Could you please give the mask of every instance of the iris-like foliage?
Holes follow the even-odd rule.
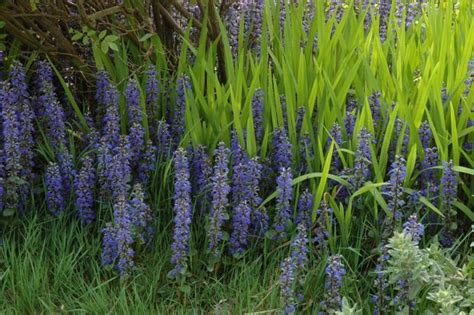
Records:
[[[222,228],[223,224],[227,221],[228,215],[226,211],[228,206],[228,195],[230,191],[230,187],[228,183],[228,161],[229,149],[226,148],[224,143],[220,142],[215,152],[215,164],[213,174],[211,178],[212,186],[212,202],[210,215],[208,236],[209,240],[208,251],[216,257],[220,256],[220,248],[224,235]]]
[[[95,220],[96,214],[94,210],[94,191],[96,183],[96,176],[95,169],[93,165],[93,159],[89,156],[85,156],[82,160],[82,166],[77,177],[75,178],[74,185],[74,189],[76,196],[75,205],[79,219],[84,226],[91,223]]]
[[[275,220],[273,226],[277,233],[279,237],[285,236],[284,230],[289,223],[291,219],[291,210],[290,203],[292,199],[292,186],[291,188],[292,174],[291,169],[282,168],[279,176],[277,179],[277,190],[278,194],[277,201],[277,207],[275,216]]]
[[[174,156],[175,183],[174,184],[174,225],[172,249],[173,253],[171,261],[175,268],[170,272],[170,276],[174,277],[185,272],[187,264],[189,249],[190,230],[191,220],[192,222],[191,189],[188,157],[184,149],[178,148]]]
[[[58,164],[54,163],[50,163],[47,168],[45,177],[47,192],[47,205],[50,212],[54,215],[60,215],[65,209],[66,205],[64,188],[60,171]]]
[[[321,307],[325,312],[330,313],[341,310],[342,300],[340,290],[342,286],[343,279],[346,273],[345,267],[342,262],[342,255],[333,255],[328,258],[328,264],[325,270],[326,275],[325,286],[325,292],[324,299],[321,303]]]
[[[456,201],[458,184],[457,180],[457,176],[453,168],[454,166],[452,161],[447,162],[443,162],[443,175],[441,178],[441,185],[442,189],[441,198],[441,203],[443,211],[445,216],[444,220],[444,224],[440,240],[444,247],[450,247],[454,241],[454,237],[453,235],[457,228],[456,217],[456,211],[453,206],[454,202]]]

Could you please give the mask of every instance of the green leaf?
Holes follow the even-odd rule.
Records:
[[[13,208],[7,208],[3,210],[3,216],[8,217],[13,216],[16,212],[17,211]]]
[[[71,39],[72,41],[76,41],[80,40],[83,36],[83,34],[79,32],[75,32],[75,34],[73,35]]]
[[[118,36],[114,35],[107,35],[104,39],[104,41],[109,42],[114,42],[118,40]]]
[[[105,41],[102,41],[100,45],[101,51],[105,54],[107,54],[109,49],[109,47],[108,42],[104,40]]]
[[[118,44],[112,43],[114,42],[109,42],[108,44],[109,48],[115,51],[119,51],[119,49],[117,45]]]
[[[100,32],[98,36],[100,38],[98,39],[103,39],[105,36],[107,32],[107,30],[104,30]]]
[[[144,35],[139,39],[139,42],[144,42],[153,36],[153,33],[148,33]]]

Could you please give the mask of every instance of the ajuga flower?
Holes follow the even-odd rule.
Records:
[[[397,118],[395,122],[395,137],[393,143],[393,147],[391,152],[393,158],[393,154],[395,154],[396,148],[398,144],[398,137],[402,136],[403,137],[401,146],[400,151],[400,155],[405,156],[406,156],[408,150],[409,136],[409,131],[408,126],[404,126],[405,122],[402,120]]]
[[[184,75],[177,79],[176,94],[176,105],[174,109],[173,118],[173,135],[175,138],[175,142],[178,143],[184,134],[185,128],[185,122],[186,100],[186,91],[191,89],[191,85],[189,77]]]
[[[386,236],[391,235],[393,232],[396,225],[399,224],[402,217],[402,209],[405,205],[404,195],[405,191],[403,185],[406,175],[406,163],[404,158],[400,156],[395,156],[395,162],[392,163],[389,173],[390,178],[389,179],[388,185],[384,187],[383,192],[388,200],[387,205],[389,210],[394,218],[387,218],[386,222],[387,226]]]
[[[19,141],[21,157],[21,171],[20,171],[22,179],[27,183],[31,181],[33,163],[33,145],[34,143],[33,138],[34,128],[33,124],[34,120],[34,113],[30,101],[30,97],[26,80],[26,76],[23,67],[19,62],[15,62],[12,67],[10,73],[10,83],[12,87],[11,93],[13,105],[17,107],[18,113],[19,131],[20,139]],[[28,189],[23,193],[28,194]]]
[[[76,196],[75,205],[79,218],[82,224],[86,225],[92,223],[95,219],[96,215],[94,209],[94,190],[96,182],[96,176],[92,158],[89,156],[85,156],[82,160],[82,166],[77,177],[75,178],[74,183],[75,192]]]
[[[163,120],[159,120],[156,129],[156,138],[158,150],[159,155],[163,156],[167,156],[169,154],[173,147],[173,142],[171,138],[170,128],[167,122]]]
[[[326,275],[324,300],[321,303],[322,309],[328,313],[332,313],[341,309],[342,301],[340,290],[342,286],[342,282],[346,272],[345,268],[342,262],[342,255],[333,255],[328,258],[328,264],[325,270]]]
[[[442,208],[445,216],[444,220],[444,224],[440,241],[446,247],[450,247],[454,241],[453,232],[457,229],[456,218],[456,211],[453,207],[454,202],[456,201],[457,195],[457,191],[458,185],[456,173],[453,169],[453,161],[443,162],[443,174],[441,178],[441,184],[442,188],[441,201]]]
[[[134,260],[135,252],[133,247],[134,243],[133,234],[132,215],[130,208],[124,195],[118,195],[114,204],[114,219],[113,230],[114,242],[116,245],[116,267],[120,274],[121,279],[127,278],[131,273],[135,265]],[[110,236],[104,236],[104,241]],[[104,244],[104,248],[108,245]]]
[[[66,146],[66,141],[65,114],[63,109],[58,100],[52,80],[52,71],[51,67],[47,61],[40,61],[38,65],[39,81],[39,97],[38,101],[41,106],[47,121],[47,132],[50,140],[53,146],[56,150],[60,150]]]
[[[127,136],[121,136],[116,152],[112,157],[110,168],[109,181],[109,185],[111,188],[111,194],[114,199],[121,195],[128,196],[128,192],[130,187],[131,178],[130,157],[130,144]]]
[[[421,223],[417,223],[418,219],[416,214],[412,214],[409,218],[403,225],[403,233],[412,237],[412,241],[418,244],[422,237],[424,233],[424,225]]]
[[[126,89],[125,94],[126,99],[128,107],[129,127],[129,137],[131,148],[131,160],[135,161],[139,159],[144,148],[144,143],[145,129],[143,126],[143,116],[142,109],[140,106],[140,93],[138,89],[138,85],[137,81],[132,79],[129,82]]]
[[[344,124],[346,128],[347,137],[350,139],[352,136],[354,131],[356,119],[355,115],[350,111],[346,111],[346,115],[344,118]]]
[[[174,185],[174,226],[172,250],[173,252],[171,262],[175,267],[170,273],[171,277],[175,277],[180,273],[185,272],[189,250],[190,228],[192,218],[192,209],[190,193],[191,193],[191,189],[188,159],[186,155],[186,151],[182,148],[178,148],[174,155],[175,182]]]
[[[269,223],[269,219],[268,215],[263,207],[260,207],[262,200],[260,196],[260,183],[262,170],[262,166],[259,162],[258,157],[255,157],[250,160],[249,165],[250,183],[249,181],[250,190],[252,194],[250,199],[249,204],[251,208],[251,225],[253,233],[257,235],[263,235],[267,232]]]
[[[328,220],[331,221],[332,219],[332,209],[328,207],[327,203],[323,200],[320,205],[320,209],[316,213],[316,226],[313,232],[314,237],[313,241],[319,250],[323,250],[327,248],[327,244],[329,236],[329,233],[327,229]]]
[[[96,78],[96,91],[95,98],[97,102],[101,105],[107,105],[107,103],[105,99],[106,91],[109,87],[110,82],[108,76],[106,72],[102,70],[97,73]]]
[[[206,147],[202,145],[198,145],[197,148],[192,151],[192,159],[191,163],[192,169],[192,188],[193,194],[197,200],[200,207],[204,205],[209,196],[207,192],[212,171],[211,161],[206,151]]]
[[[421,191],[421,195],[427,197],[431,199],[435,196],[438,191],[439,187],[437,181],[437,175],[436,177],[437,170],[432,168],[439,164],[439,159],[437,150],[436,146],[431,148],[425,148],[425,156],[422,163],[421,183],[423,187]]]
[[[252,111],[253,119],[255,134],[255,138],[257,143],[261,143],[263,137],[264,117],[264,94],[262,89],[257,89],[254,93],[252,100]]]
[[[104,91],[103,100],[106,107],[106,111],[103,119],[103,123],[104,127],[102,132],[110,148],[113,149],[117,146],[120,139],[120,122],[118,106],[118,92],[116,88],[110,81]]]
[[[381,106],[380,101],[381,93],[377,91],[372,93],[369,97],[369,105],[371,112],[374,125],[376,130],[381,123]]]
[[[422,144],[423,149],[425,150],[430,147],[429,146],[432,136],[432,132],[429,124],[427,120],[423,121],[420,127],[418,132],[419,134],[420,140]]]
[[[249,230],[251,214],[251,209],[247,201],[241,201],[235,208],[234,206],[232,221],[233,230],[230,239],[230,252],[233,254],[240,254],[244,252],[248,243]]]
[[[224,235],[222,230],[222,226],[227,219],[228,215],[225,210],[228,206],[228,195],[230,191],[230,187],[227,182],[228,172],[228,159],[229,149],[225,148],[225,144],[221,142],[215,152],[215,164],[213,174],[211,178],[212,186],[212,201],[208,234],[209,240],[208,250],[215,256],[220,256],[220,251],[219,247]]]
[[[298,109],[297,113],[296,122],[296,133],[299,134],[300,134],[302,127],[303,122],[306,111],[306,109],[304,106],[300,106]]]
[[[284,230],[290,221],[291,219],[291,210],[290,203],[292,199],[292,186],[291,188],[292,174],[291,169],[281,168],[280,174],[277,180],[277,190],[278,194],[277,201],[277,206],[274,224],[272,225],[277,232],[279,237],[284,236]]]
[[[141,184],[135,184],[132,190],[131,197],[129,204],[133,226],[134,224],[134,235],[136,239],[140,244],[144,244],[149,242],[153,234],[153,228],[151,224],[153,219],[150,207],[144,201],[145,197],[142,186]]]
[[[280,299],[283,306],[283,314],[293,314],[296,312],[295,289],[294,291],[296,276],[296,266],[295,261],[292,257],[288,257],[281,263],[280,270],[281,268],[280,283]]]
[[[287,136],[285,128],[278,128],[274,130],[272,145],[273,149],[273,154],[272,158],[273,164],[273,168],[274,172],[278,174],[281,168],[287,168],[291,167],[293,158],[292,151],[292,146]]]
[[[148,187],[148,185],[154,170],[155,170],[157,157],[156,158],[157,152],[157,148],[153,144],[151,140],[147,140],[144,150],[141,155],[141,159],[138,168],[138,177],[140,182],[142,183],[144,187]]]
[[[358,142],[357,149],[355,155],[355,160],[354,164],[353,173],[349,180],[349,181],[353,186],[355,191],[362,187],[367,180],[369,180],[370,176],[371,155],[370,146],[372,139],[372,135],[364,128],[362,128],[358,136]]]
[[[306,188],[300,196],[298,203],[298,211],[297,216],[295,222],[297,225],[301,224],[305,224],[306,229],[310,229],[312,222],[311,213],[313,206],[313,201],[314,197]]]
[[[308,255],[309,251],[308,244],[309,246],[308,235],[308,230],[307,226],[305,222],[301,222],[301,223],[297,225],[297,233],[295,238],[291,245],[291,257],[295,260],[297,268],[300,273],[304,270],[308,261]]]
[[[50,163],[47,168],[46,173],[47,202],[48,209],[55,215],[61,214],[65,209],[66,204],[65,199],[65,194],[63,185],[62,178],[58,164],[54,163]]]
[[[305,131],[301,137],[300,138],[300,169],[301,173],[306,173],[309,169],[309,164],[312,159],[313,159],[314,155],[314,151],[312,146],[310,137],[308,132]]]
[[[338,148],[342,145],[343,141],[342,136],[342,130],[339,124],[335,122],[329,132],[330,137],[327,140],[326,148],[327,147],[328,148],[330,144],[334,141],[335,145],[332,158],[331,161],[331,169],[334,173],[335,172],[341,167],[341,162],[340,157],[338,152]]]
[[[149,108],[150,109],[153,114],[155,109],[157,105],[158,97],[160,92],[159,81],[157,77],[158,73],[153,65],[150,65],[147,70],[146,73],[147,78],[145,90],[146,92],[146,102],[147,108]]]
[[[60,168],[61,175],[63,179],[62,180],[66,194],[70,193],[74,184],[74,179],[76,175],[76,171],[74,165],[73,157],[67,148],[63,148],[62,151],[57,154],[58,163]]]
[[[1,82],[0,85],[0,102],[2,109],[1,115],[2,113],[3,146],[2,159],[5,179],[4,186],[4,206],[8,209],[17,211],[19,204],[19,187],[18,180],[21,168],[20,135],[20,123],[18,119],[18,111],[13,101],[12,95],[9,84]]]

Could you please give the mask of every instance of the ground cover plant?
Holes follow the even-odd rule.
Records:
[[[0,251],[0,308],[4,314],[42,313],[197,314],[473,314],[474,156],[472,146],[474,139],[474,8],[471,1],[206,1],[75,2],[25,1],[0,4],[0,204],[1,220]]]

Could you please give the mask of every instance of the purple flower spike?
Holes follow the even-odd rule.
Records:
[[[188,158],[187,158],[185,149],[178,148],[174,156],[175,181],[174,188],[174,226],[172,250],[173,254],[170,262],[176,267],[170,272],[170,277],[175,277],[179,274],[185,272],[187,264],[189,250],[190,228],[192,218],[191,193],[191,189]]]
[[[342,262],[342,255],[333,255],[328,258],[328,264],[325,270],[326,275],[325,288],[326,290],[325,295],[325,299],[321,303],[322,309],[328,313],[332,313],[341,309],[342,304],[342,300],[340,290],[342,286],[343,279],[346,273],[345,267]]]
[[[96,215],[94,209],[94,190],[96,182],[96,176],[92,158],[89,156],[87,156],[82,159],[82,167],[79,172],[78,176],[76,177],[74,182],[76,198],[75,204],[79,219],[83,225],[87,225],[91,223],[95,220]]]
[[[56,163],[50,163],[46,171],[46,176],[47,198],[47,204],[48,208],[53,215],[60,215],[64,211],[66,206],[65,197],[64,187],[62,182],[62,178],[59,167]]]
[[[273,150],[273,158],[272,156],[274,166],[273,169],[276,174],[280,173],[280,168],[290,168],[293,162],[292,147],[291,143],[290,143],[286,133],[286,130],[282,128],[277,128],[274,132],[272,144]]]
[[[277,201],[277,210],[274,224],[273,225],[274,229],[278,232],[278,237],[282,237],[285,235],[284,231],[286,227],[289,223],[291,219],[291,210],[290,203],[292,199],[292,186],[291,188],[292,174],[291,169],[282,168],[280,174],[280,175],[277,179],[277,190],[278,194]]]
[[[238,255],[242,254],[245,250],[248,243],[249,229],[250,223],[251,209],[246,201],[242,201],[238,206],[234,207],[232,224],[233,226],[233,230],[230,239],[230,250],[231,254]]]
[[[221,142],[215,152],[215,163],[213,175],[211,179],[212,183],[212,205],[211,209],[208,235],[209,239],[208,251],[217,257],[221,254],[219,248],[223,239],[224,234],[222,230],[222,226],[227,220],[228,215],[225,210],[228,206],[228,195],[230,191],[230,187],[227,182],[228,178],[228,161],[229,149],[225,148],[225,144]]]

